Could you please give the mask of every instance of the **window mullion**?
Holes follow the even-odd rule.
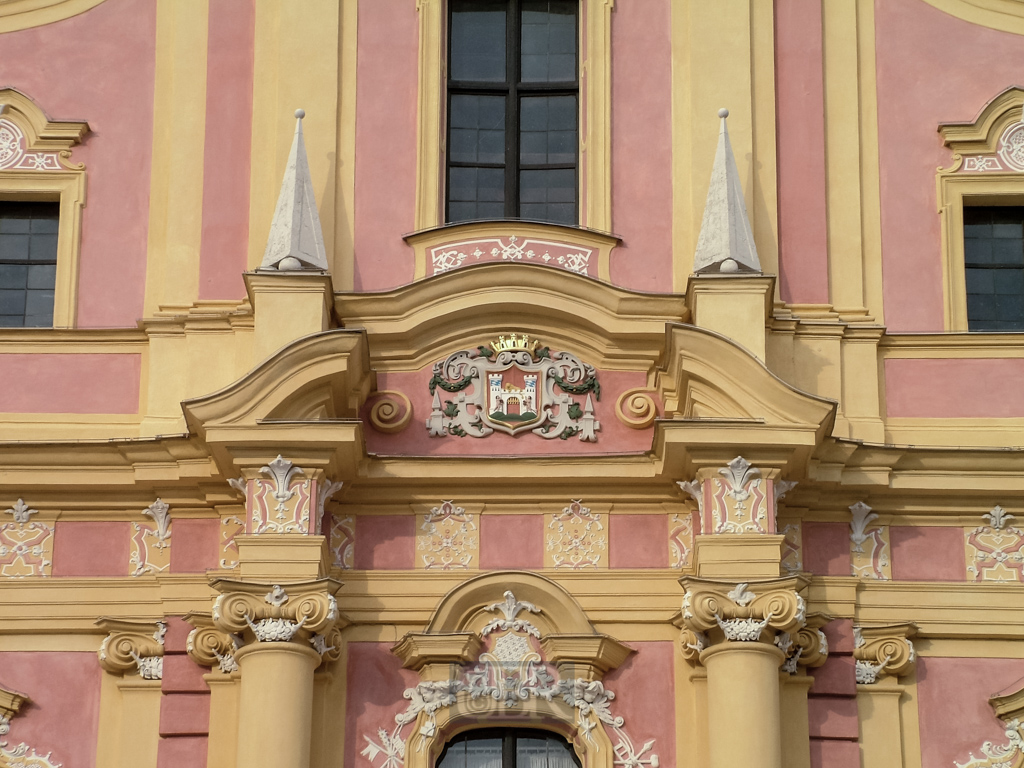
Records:
[[[507,218],[518,218],[519,214],[519,109],[518,86],[520,75],[520,54],[521,36],[520,31],[521,17],[519,0],[510,0],[508,7],[506,21],[506,74],[508,85],[508,99],[506,107],[506,133],[505,212]]]

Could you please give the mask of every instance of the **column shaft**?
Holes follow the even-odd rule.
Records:
[[[736,766],[757,766],[761,768],[782,768],[779,671],[784,655],[774,646],[759,642],[731,642],[727,641],[702,652],[700,658],[707,670],[707,685],[710,768],[732,768]]]
[[[267,765],[276,768],[309,768],[314,671],[320,662],[320,656],[312,649],[290,642],[264,642],[246,646],[235,655],[241,674],[237,766]]]

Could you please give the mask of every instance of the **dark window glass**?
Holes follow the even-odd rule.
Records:
[[[57,253],[57,235],[59,219],[59,203],[33,202],[29,203],[0,201],[0,327],[52,327]]]
[[[491,218],[522,218],[573,225],[577,222],[579,121],[578,68],[578,0],[450,0],[446,221],[453,222]]]
[[[437,768],[580,768],[580,763],[575,753],[566,741],[559,736],[542,731],[521,729],[489,729],[460,735],[447,744],[437,764]]]
[[[1007,331],[1024,330],[1024,207],[964,207],[964,244],[968,321],[970,331]]]

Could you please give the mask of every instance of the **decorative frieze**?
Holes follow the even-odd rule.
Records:
[[[30,508],[20,497],[4,514],[12,516],[10,520],[0,522],[0,577],[19,578],[33,576],[49,576],[51,572],[54,526],[37,520],[32,520],[32,516],[39,514],[38,510]]]
[[[986,523],[982,526],[964,529],[965,539],[965,550],[968,578],[974,581],[1017,582],[1024,581],[1024,530],[1011,525],[1014,516],[998,505],[982,516]]]
[[[574,500],[559,513],[547,515],[547,529],[545,559],[545,566],[558,569],[577,570],[588,568],[607,568],[606,554],[608,543],[608,533],[602,521],[603,516],[582,505],[582,500]]]
[[[171,519],[168,505],[159,498],[141,513],[153,519],[153,524],[133,522],[133,534],[131,540],[131,552],[129,563],[131,577],[137,577],[146,574],[154,574],[168,570],[170,563],[171,529]]]
[[[867,503],[857,502],[849,507],[851,514],[850,533],[851,575],[869,579],[884,580],[891,580],[891,568],[888,526],[870,525],[878,516]]]
[[[489,237],[442,244],[428,249],[428,274],[435,275],[450,271],[471,264],[485,262],[514,262],[543,264],[564,269],[578,274],[596,277],[597,250],[576,244],[514,235],[506,237]]]
[[[896,676],[905,674],[912,669],[916,661],[916,651],[910,638],[916,633],[916,625],[910,623],[882,626],[854,626],[854,652],[856,680],[858,684],[868,685],[875,684],[882,675]]]
[[[450,499],[432,508],[425,514],[417,515],[418,531],[416,538],[416,546],[421,567],[426,570],[466,570],[478,567],[479,548],[478,515],[467,511],[463,507],[455,505]]]
[[[98,654],[100,664],[108,672],[122,675],[135,670],[143,680],[161,680],[164,651],[164,637],[167,631],[167,626],[163,621],[152,622],[114,619],[103,617],[96,622],[99,627],[108,633],[102,642]]]

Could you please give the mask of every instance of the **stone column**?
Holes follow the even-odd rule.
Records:
[[[807,628],[804,601],[797,591],[806,585],[804,578],[774,579],[753,584],[722,582],[686,577],[681,581],[686,589],[682,609],[683,628],[682,643],[684,657],[704,665],[707,671],[707,720],[709,724],[709,768],[730,768],[737,765],[756,765],[760,768],[782,768],[779,669],[795,656],[798,662],[804,645],[810,645],[820,654],[820,640],[816,627],[806,639],[799,634]]]
[[[309,768],[314,672],[323,660],[336,660],[340,654],[340,631],[335,593],[341,584],[328,579],[287,584],[286,588],[276,585],[219,580],[212,584],[221,594],[214,605],[213,620],[216,628],[231,634],[241,633],[244,639],[243,646],[232,654],[241,675],[241,690],[239,700],[237,766],[272,765],[276,768]]]

